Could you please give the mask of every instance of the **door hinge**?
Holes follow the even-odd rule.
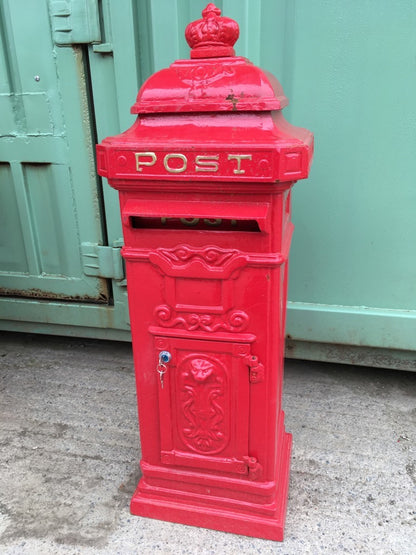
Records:
[[[244,461],[247,466],[248,470],[248,475],[250,480],[257,480],[261,479],[263,468],[262,470],[262,465],[259,463],[255,457],[251,457],[247,456],[243,457]]]
[[[258,361],[258,357],[253,355],[248,355],[244,358],[246,362],[249,367],[249,380],[252,384],[263,382],[265,377],[265,372],[264,365]]]
[[[94,243],[85,242],[81,244],[81,251],[83,270],[86,275],[89,276],[104,278],[119,280],[125,279],[123,260],[121,256],[121,247],[102,246]]]
[[[56,44],[61,46],[74,44],[99,43],[101,40],[100,21],[98,4],[98,0],[49,0],[49,6],[51,21],[53,39]]]

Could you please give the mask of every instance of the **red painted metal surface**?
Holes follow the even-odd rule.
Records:
[[[189,25],[185,34],[192,48],[192,61],[179,60],[150,78],[142,87],[132,111],[140,115],[132,128],[119,136],[105,139],[97,148],[98,170],[119,192],[125,244],[123,250],[126,266],[137,385],[142,454],[142,476],[130,505],[134,514],[282,541],[288,488],[291,435],[285,432],[283,412],[281,408],[288,254],[293,226],[290,221],[290,190],[295,181],[308,175],[313,146],[312,133],[288,124],[279,111],[287,102],[277,81],[244,59],[233,57],[233,45],[238,36],[238,26],[210,4],[203,13],[203,19]],[[164,351],[171,355],[169,362],[161,358]]]

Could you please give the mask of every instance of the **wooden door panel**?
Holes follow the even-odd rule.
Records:
[[[79,46],[62,48],[53,44],[47,2],[43,0],[7,0],[0,5],[0,27],[2,34],[0,65],[4,77],[0,85],[0,107],[6,116],[0,120],[0,200],[2,215],[0,222],[0,295],[11,296],[104,302],[109,298],[107,280],[84,274],[80,245],[84,242],[102,245],[103,239],[98,186],[92,153],[93,142],[88,101],[88,80],[83,49]]]

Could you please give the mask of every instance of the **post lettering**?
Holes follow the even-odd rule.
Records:
[[[180,218],[181,223],[188,226],[194,226],[198,224],[199,222],[199,218]]]
[[[187,159],[185,155],[178,153],[170,153],[165,156],[163,161],[165,169],[170,173],[181,173],[185,171],[187,167]],[[176,158],[182,160],[183,164],[182,166],[177,168],[173,168],[169,166],[168,161],[173,158]]]
[[[142,167],[140,166],[153,166],[158,158],[154,152],[137,152],[133,154],[135,154],[136,164],[136,171],[140,172],[142,171]],[[150,161],[142,161],[139,159],[143,157],[150,158]]]
[[[203,221],[206,225],[213,226],[220,226],[222,223],[222,219],[218,218],[212,219],[205,218]]]
[[[235,154],[237,155],[229,154],[228,156],[228,160],[237,160],[237,169],[234,169],[233,172],[235,174],[245,174],[245,170],[241,170],[241,160],[252,160],[252,155],[250,154],[245,155],[241,154]]]
[[[197,155],[195,159],[195,166],[196,172],[217,172],[219,168],[218,160],[220,155]]]
[[[164,169],[171,174],[178,174],[187,171],[188,167],[188,160],[187,155],[180,153],[168,153],[164,155],[163,162]],[[207,172],[214,173],[219,172],[220,168],[219,162],[220,154],[210,155],[195,155],[195,164],[193,172]],[[160,154],[152,151],[147,151],[143,152],[134,152],[137,173],[142,172],[145,167],[149,168],[155,165]],[[252,160],[252,154],[226,154],[228,161],[235,161],[237,162],[232,171],[236,175],[241,175],[246,173],[246,169],[242,169],[242,162],[246,160]],[[159,173],[159,170],[153,170],[153,172]]]

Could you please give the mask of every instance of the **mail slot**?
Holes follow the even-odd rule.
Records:
[[[290,220],[292,186],[296,180],[307,177],[312,157],[313,139],[309,131],[287,124],[281,112],[287,101],[276,78],[235,54],[233,46],[238,37],[238,25],[210,3],[203,12],[203,18],[188,25],[185,34],[191,49],[191,60],[180,60],[150,77],[140,90],[132,110],[138,117],[133,127],[121,135],[107,138],[97,148],[98,170],[119,193],[133,345],[140,426],[142,475],[131,502],[131,512],[138,515],[282,541],[288,492],[291,436],[285,431],[282,394],[288,257],[293,226]]]

